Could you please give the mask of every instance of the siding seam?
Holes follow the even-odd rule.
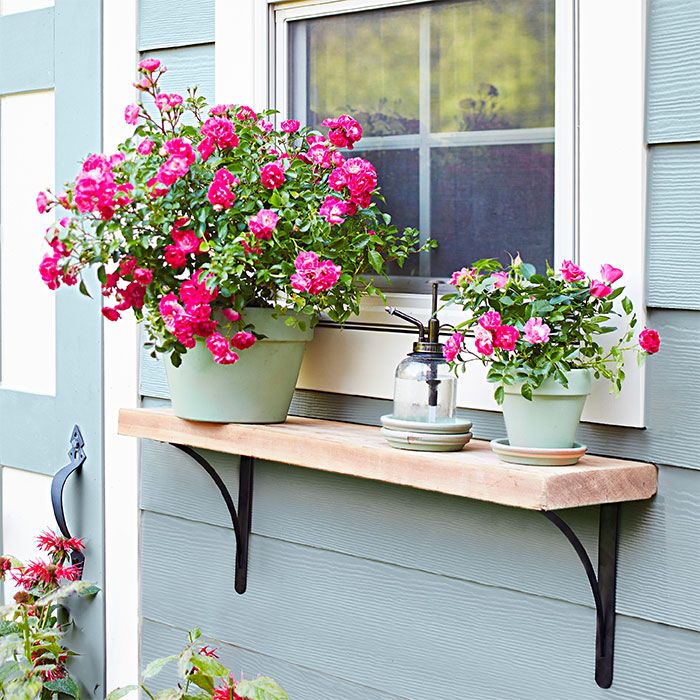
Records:
[[[254,532],[253,530],[252,537],[263,539],[305,548],[311,550],[335,554],[359,561],[364,561],[406,571],[413,571],[449,580],[476,586],[481,588],[505,591],[523,595],[536,599],[550,600],[583,608],[594,610],[594,602],[586,603],[550,595],[540,594],[515,588],[505,585],[499,585],[439,572],[415,566],[408,566],[397,563],[362,555],[354,554],[343,551]],[[700,634],[700,629],[693,627],[686,627],[630,613],[618,608],[615,614],[619,616],[659,625],[672,629],[677,629]],[[232,531],[232,527],[186,517],[177,516],[167,513],[150,509],[141,509],[141,513],[151,513],[162,517],[205,525],[209,527]],[[573,559],[570,564],[577,565]],[[584,573],[580,571],[582,578]]]

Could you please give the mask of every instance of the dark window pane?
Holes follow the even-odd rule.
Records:
[[[453,2],[437,5],[431,13],[431,132],[447,132],[540,127],[554,126],[554,0],[476,0],[471,2]]]
[[[324,118],[344,113],[350,114],[362,123],[365,136],[378,136],[417,133],[419,110],[419,36],[418,11],[413,7],[337,15],[292,23],[290,27],[290,63],[292,68],[291,115],[319,128]]]
[[[478,259],[494,257],[508,263],[508,254],[520,253],[522,258],[543,271],[545,259],[553,263],[554,171],[553,145],[520,145],[432,149],[431,162],[431,229],[440,246],[432,254],[431,273],[436,276],[447,276],[453,271]]]
[[[387,202],[380,204],[381,209],[392,216],[392,223],[400,230],[409,227],[418,228],[419,220],[419,157],[417,149],[393,149],[389,150],[374,150],[357,153],[371,162],[377,171],[382,194]],[[390,274],[418,275],[418,258],[414,255],[402,268],[391,267]]]

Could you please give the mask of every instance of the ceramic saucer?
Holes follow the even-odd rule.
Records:
[[[507,438],[491,440],[491,449],[504,461],[516,464],[538,466],[568,466],[576,464],[587,451],[587,446],[575,442],[572,448],[536,448],[511,446]]]
[[[442,422],[431,423],[423,421],[416,421],[397,418],[390,414],[381,417],[381,423],[386,429],[412,432],[438,434],[464,434],[470,431],[472,426],[472,422],[465,419],[455,418]]]
[[[400,449],[430,452],[441,452],[460,451],[472,438],[472,432],[445,435],[394,430],[383,427],[380,432],[391,446]]]

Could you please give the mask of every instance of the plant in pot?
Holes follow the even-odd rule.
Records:
[[[623,275],[622,271],[608,264],[601,266],[600,279],[593,279],[571,261],[564,260],[558,272],[547,265],[546,274],[537,274],[535,268],[516,257],[506,269],[496,260],[482,260],[453,274],[450,282],[456,290],[444,297],[445,301],[461,305],[469,314],[445,345],[445,356],[457,370],[464,371],[468,362],[479,361],[488,367],[487,380],[496,384],[495,400],[502,405],[509,445],[494,440],[493,447],[507,459],[526,463],[547,463],[547,450],[559,452],[548,455],[556,464],[575,463],[586,448],[575,444],[575,434],[593,380],[604,379],[611,383],[613,392],[619,392],[625,377],[624,360],[626,352],[636,350],[639,363],[659,350],[660,340],[656,330],[644,328],[634,342],[637,321],[631,300],[624,295],[624,286],[613,286]],[[467,348],[464,337],[467,330],[474,334],[474,350]]]
[[[185,418],[221,422],[284,422],[305,349],[321,312],[341,323],[358,310],[362,295],[380,293],[368,273],[385,274],[389,261],[400,266],[418,247],[418,232],[411,228],[400,233],[380,210],[377,174],[371,163],[350,153],[362,134],[361,126],[348,114],[324,121],[325,135],[302,126],[295,120],[285,120],[274,128],[271,109],[257,114],[249,107],[228,104],[211,107],[191,88],[186,98],[159,88],[165,69],[156,58],[140,62],[137,88],[154,103],[127,106],[124,119],[136,129],[114,155],[89,155],[75,179],[62,193],[40,192],[36,201],[40,212],[63,210],[46,235],[51,249],[40,265],[41,276],[51,289],[73,284],[88,295],[84,272],[94,266],[108,304],[101,310],[107,319],[116,320],[129,308],[144,324],[155,354],[165,357],[175,414]]]

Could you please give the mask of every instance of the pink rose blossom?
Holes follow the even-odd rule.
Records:
[[[49,289],[54,290],[58,289],[60,285],[58,263],[59,259],[57,255],[51,256],[46,255],[40,264],[39,268],[40,276]]]
[[[135,281],[142,285],[147,286],[151,283],[153,278],[153,271],[145,268],[136,268],[133,273],[134,282]]]
[[[362,129],[359,123],[355,119],[348,115],[341,115],[335,119],[329,118],[324,120],[322,125],[330,128],[328,136],[331,143],[339,148],[344,148],[353,149],[353,144],[360,140],[362,135]]]
[[[210,108],[209,113],[212,116],[223,116],[234,106],[231,104],[219,104]]]
[[[104,307],[101,311],[102,315],[107,319],[111,321],[118,321],[121,317],[119,311],[115,308],[108,307]]]
[[[347,179],[347,184],[350,194],[350,200],[362,208],[368,208],[371,202],[371,196],[377,185],[377,177],[375,167],[368,161],[360,157],[347,160],[342,166]]]
[[[169,94],[165,93],[156,94],[155,101],[156,107],[162,112],[168,112],[183,104],[183,97],[180,95],[175,93]]]
[[[464,345],[464,335],[456,331],[445,343],[443,349],[443,357],[449,362],[453,362],[462,350]]]
[[[348,183],[348,179],[343,169],[337,166],[330,174],[328,181],[328,184],[331,189],[339,193]]]
[[[237,354],[230,349],[229,341],[224,336],[219,333],[213,333],[206,339],[206,344],[212,355],[216,363],[225,365],[229,364],[233,364],[239,359]]]
[[[282,121],[280,127],[283,132],[288,133],[293,133],[299,130],[300,126],[300,122],[295,119],[290,119]]]
[[[478,322],[481,327],[489,331],[494,330],[500,326],[501,322],[501,317],[499,313],[492,310],[485,313],[479,318]]]
[[[581,280],[585,278],[585,274],[583,270],[576,265],[570,260],[563,260],[561,267],[561,273],[564,280],[568,282],[573,282]]]
[[[551,329],[548,325],[544,323],[543,319],[539,317],[533,317],[526,322],[523,329],[524,333],[524,340],[531,344],[541,344],[546,343],[549,339]]]
[[[137,123],[139,115],[139,106],[134,104],[130,104],[126,106],[124,116],[125,121],[127,124],[134,125]]]
[[[449,284],[455,287],[470,283],[475,280],[476,270],[474,269],[469,270],[464,267],[459,270],[454,272],[453,271]]]
[[[341,272],[341,267],[335,265],[329,260],[320,261],[317,253],[301,251],[295,261],[296,272],[292,274],[290,280],[294,290],[316,294],[330,290],[337,282]]]
[[[235,322],[239,321],[241,317],[239,312],[230,308],[221,310],[223,315],[229,322]]]
[[[475,347],[477,351],[483,355],[488,356],[492,355],[494,351],[493,338],[491,331],[485,329],[481,326],[476,326],[474,330],[475,340]]]
[[[256,336],[252,333],[245,331],[240,331],[233,335],[231,339],[231,343],[237,350],[244,350],[254,345],[257,340]]]
[[[164,257],[167,264],[174,269],[179,269],[185,266],[186,262],[186,256],[179,246],[172,244],[167,244],[164,249]]]
[[[211,117],[205,121],[201,128],[201,132],[203,136],[213,139],[217,146],[222,149],[231,149],[236,147],[239,143],[239,138],[235,132],[235,124],[225,117]]]
[[[260,118],[256,123],[257,126],[266,133],[268,133],[272,131],[274,127],[272,123],[262,118]]]
[[[249,219],[248,224],[251,232],[259,239],[269,240],[278,222],[279,217],[274,211],[267,209],[261,209],[254,218]]]
[[[660,338],[658,332],[653,329],[645,328],[640,332],[638,341],[641,348],[646,354],[654,354],[658,352],[660,348]]]
[[[238,184],[238,179],[229,171],[224,168],[220,168],[216,173],[207,193],[208,198],[215,210],[220,211],[231,207],[235,203],[236,196],[230,188]]]
[[[284,171],[281,165],[277,162],[264,165],[260,170],[260,175],[261,181],[264,187],[271,190],[278,188],[284,183],[285,179]]]
[[[139,62],[138,67],[140,71],[148,72],[152,72],[158,69],[161,64],[160,60],[152,58],[147,58]]]
[[[36,203],[37,209],[39,214],[43,214],[46,212],[48,201],[46,194],[41,190],[37,195],[36,199]]]
[[[201,242],[194,230],[190,229],[181,229],[173,227],[171,234],[173,240],[176,246],[185,254],[193,253],[197,253],[199,250]]]
[[[590,288],[590,292],[591,296],[598,298],[603,298],[607,296],[612,293],[612,288],[603,282],[596,280],[591,282]]]
[[[601,266],[601,275],[602,279],[605,284],[610,285],[620,279],[623,275],[623,270],[616,268],[609,264],[605,264]]]
[[[197,150],[201,157],[203,162],[206,162],[213,152],[216,146],[216,143],[214,139],[210,137],[205,137],[197,146]]]
[[[508,273],[505,271],[499,271],[491,274],[490,278],[494,281],[494,288],[499,288],[501,289],[506,287],[508,280]]]
[[[257,115],[255,111],[251,108],[249,106],[243,105],[239,109],[236,115],[236,118],[241,121],[248,120],[257,120]]]
[[[138,153],[142,155],[149,155],[152,151],[155,145],[153,141],[149,139],[144,139],[137,148]]]
[[[521,333],[514,326],[503,325],[495,329],[493,335],[493,342],[494,346],[500,348],[509,352],[515,350],[515,345]]]
[[[332,225],[344,223],[344,217],[348,211],[346,202],[330,195],[325,198],[325,199],[319,210],[319,215]]]

